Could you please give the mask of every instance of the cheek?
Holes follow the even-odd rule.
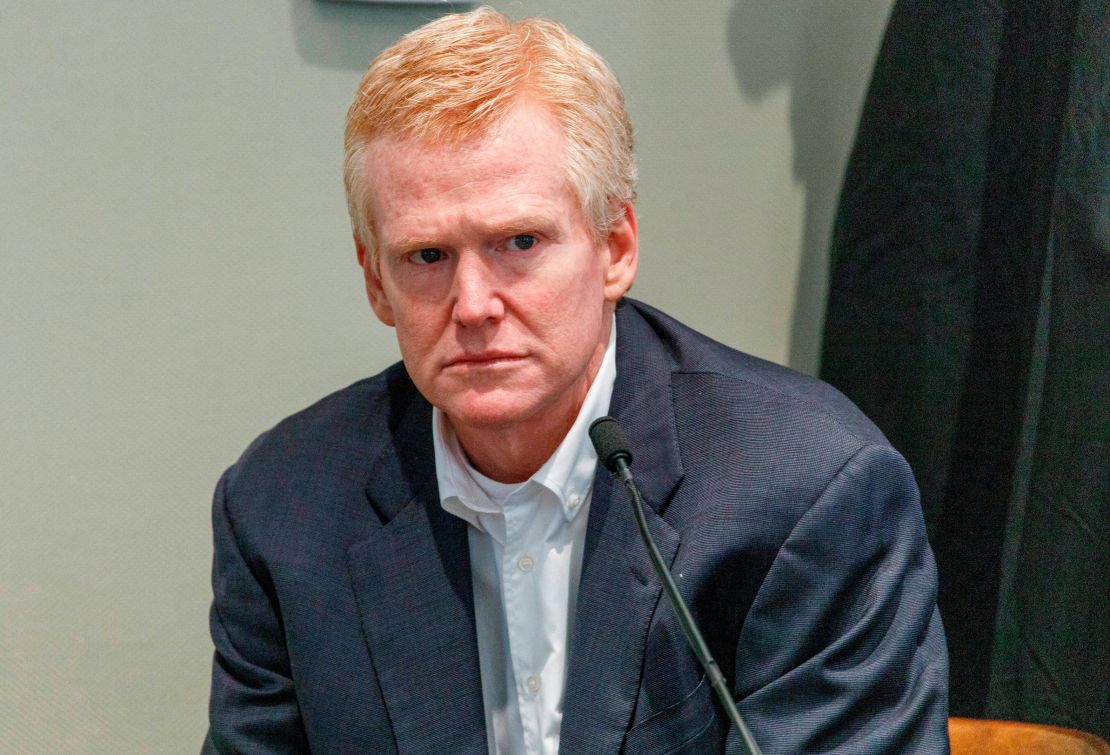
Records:
[[[585,295],[581,285],[572,287],[554,287],[546,289],[529,298],[524,316],[525,321],[530,323],[540,337],[552,346],[566,352],[566,345],[573,343],[590,331],[589,310],[591,298]]]
[[[558,312],[565,317],[568,313],[572,318],[579,319],[594,305],[600,305],[604,297],[603,271],[592,259],[585,265],[581,260],[576,264],[569,265],[547,281],[545,285],[538,285],[534,295],[536,306],[550,312]]]
[[[584,352],[591,351],[599,338],[604,309],[600,286],[587,286],[580,280],[577,285],[547,295],[534,302],[531,318],[544,340],[555,354],[560,362],[573,363],[580,361]]]
[[[604,297],[604,289],[602,275],[594,265],[579,264],[561,274],[559,284],[550,288],[549,306],[571,311],[573,317],[579,318],[596,305],[600,306]]]
[[[402,357],[411,374],[421,370],[426,371],[433,360],[429,358],[436,344],[436,331],[428,326],[428,321],[421,318],[410,310],[403,310],[403,314],[397,317],[397,321],[395,326],[397,339]]]

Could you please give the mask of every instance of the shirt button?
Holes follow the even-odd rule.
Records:
[[[530,693],[535,693],[539,691],[541,684],[540,678],[536,675],[530,675],[526,681],[526,687]]]
[[[533,558],[527,555],[522,555],[518,561],[518,565],[521,571],[526,572],[530,572],[534,566],[534,562]]]
[[[581,501],[581,497],[577,495],[573,495],[569,497],[567,503],[569,508],[576,509],[580,505]]]

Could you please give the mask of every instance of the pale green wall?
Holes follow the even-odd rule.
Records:
[[[0,593],[0,752],[194,752],[204,732],[210,645],[207,636],[210,492],[219,473],[259,431],[325,393],[380,369],[397,357],[390,332],[376,324],[365,304],[350,242],[339,171],[342,117],[367,59],[430,12],[299,0],[56,0],[5,3],[0,15]],[[514,16],[545,14],[560,18],[607,57],[624,82],[640,139],[643,270],[634,292],[732,345],[812,371],[825,281],[823,252],[839,179],[890,0],[843,2],[752,0],[507,0],[493,4]]]

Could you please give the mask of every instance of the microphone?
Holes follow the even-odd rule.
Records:
[[[632,455],[626,437],[615,419],[606,415],[594,421],[589,427],[589,435],[599,459],[609,472],[623,483],[629,496],[638,527],[653,566],[663,582],[665,591],[691,648],[701,664],[713,688],[731,723],[736,729],[748,755],[762,755],[760,748],[741,717],[723,676],[684,601],[649,531],[643,509],[641,496],[633,480],[630,469]]]
[[[628,447],[628,442],[618,423],[612,417],[604,416],[591,423],[588,431],[591,441],[600,460],[607,470],[614,475],[619,475],[618,461],[622,460],[629,466],[632,461],[632,454]]]

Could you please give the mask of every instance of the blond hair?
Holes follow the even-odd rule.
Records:
[[[528,19],[515,23],[487,6],[470,12],[445,16],[414,30],[379,55],[364,74],[348,112],[345,133],[345,182],[349,209],[356,238],[376,257],[377,248],[366,180],[362,167],[366,147],[374,137],[389,136],[439,143],[457,143],[486,134],[521,97],[531,97],[549,107],[562,127],[566,143],[568,181],[594,233],[601,238],[623,213],[625,204],[635,200],[636,169],[633,152],[633,133],[620,85],[604,59],[559,23],[545,19]]]

